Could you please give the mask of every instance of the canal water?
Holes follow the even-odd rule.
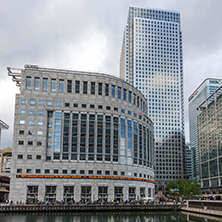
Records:
[[[83,212],[85,213],[18,213],[20,214],[12,213],[0,213],[0,222],[172,222],[184,222],[188,221],[207,222],[211,222],[222,221],[222,217],[214,217],[184,212],[177,213],[165,212],[116,212],[98,213],[100,212],[93,213],[89,213]]]

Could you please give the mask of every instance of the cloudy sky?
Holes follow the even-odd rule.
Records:
[[[19,91],[15,84],[7,74],[7,67],[19,68],[23,68],[25,64],[36,64],[42,67],[62,68],[66,69],[102,72],[114,75],[119,77],[119,62],[124,28],[127,18],[129,5],[179,11],[181,14],[181,22],[183,34],[183,42],[185,101],[185,114],[186,140],[189,141],[188,132],[188,107],[187,98],[204,79],[208,77],[222,78],[222,15],[221,11],[222,7],[222,0],[43,0],[38,0],[34,1],[26,0],[0,0],[0,118],[10,126],[10,130],[3,130],[2,137],[1,149],[12,145],[12,140],[15,96]]]

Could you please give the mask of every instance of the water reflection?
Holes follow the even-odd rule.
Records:
[[[205,215],[192,214],[183,212],[183,213],[159,212],[118,212],[98,213],[100,212],[94,213],[89,213],[83,212],[85,213],[40,213],[18,214],[0,214],[0,222],[173,222],[200,221],[207,222],[211,222],[222,221],[222,219],[214,217],[209,217]]]

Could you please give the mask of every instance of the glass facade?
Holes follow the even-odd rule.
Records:
[[[158,190],[165,191],[165,185],[171,181],[185,176],[185,150],[184,127],[183,83],[183,68],[182,45],[182,34],[180,22],[180,13],[178,12],[156,9],[145,8],[130,6],[127,23],[124,32],[124,36],[122,48],[120,67],[120,77],[140,90],[147,100],[147,105],[148,115],[154,123],[154,128],[155,146],[156,150],[155,154],[156,168],[156,185]],[[144,131],[142,126],[138,123],[138,154],[134,150],[134,155],[138,155],[138,160],[139,165],[147,165],[143,155],[148,155],[147,150],[145,147],[148,143],[147,136],[147,132]],[[138,96],[133,94],[133,103],[139,108],[143,108],[145,104]],[[123,89],[123,99],[125,99],[125,93]],[[129,101],[131,99],[129,93]]]
[[[222,184],[221,185],[222,165],[222,154],[221,149],[222,139],[220,135],[222,134],[222,85],[217,90],[206,99],[202,103],[198,108],[199,112],[198,119],[197,124],[198,122],[198,136],[199,148],[200,160],[199,158],[200,164],[200,178],[204,194],[205,193],[218,194],[222,194],[221,190],[219,188]]]
[[[195,152],[191,160],[192,161],[191,166],[192,164],[191,175],[191,179],[200,179],[199,158],[199,151],[198,130],[198,125],[197,118],[199,114],[199,112],[197,109],[197,107],[215,91],[221,84],[222,80],[218,79],[205,79],[201,84],[192,94],[189,98],[188,100],[189,104],[189,121],[190,141],[190,145],[191,147]],[[210,97],[210,101],[214,100]]]

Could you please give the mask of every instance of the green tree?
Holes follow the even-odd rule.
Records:
[[[189,198],[194,196],[201,195],[201,187],[197,180],[189,180],[183,179],[179,179],[175,181],[171,181],[167,186],[167,192],[168,194],[173,196],[176,197]]]

